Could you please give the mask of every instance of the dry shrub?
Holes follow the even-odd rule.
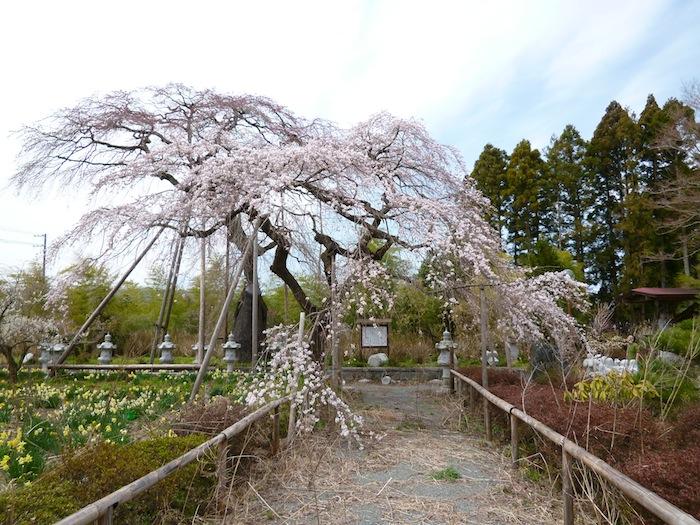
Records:
[[[229,399],[221,396],[216,396],[208,401],[198,401],[184,406],[178,413],[177,417],[172,423],[172,429],[176,434],[181,436],[196,433],[200,434],[215,435],[232,425],[245,416],[247,411],[246,407],[232,403]]]

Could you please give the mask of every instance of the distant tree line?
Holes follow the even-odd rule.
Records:
[[[645,286],[671,286],[675,284],[696,284],[700,198],[697,151],[700,140],[700,125],[694,120],[698,90],[696,86],[688,91],[687,103],[671,97],[661,108],[651,94],[639,117],[615,101],[608,105],[590,140],[585,140],[573,125],[569,125],[540,152],[524,139],[509,153],[491,144],[486,144],[471,173],[481,191],[493,202],[489,221],[501,232],[505,247],[518,264],[534,266],[562,265],[567,253],[581,266],[589,283],[598,287],[597,298],[606,301],[613,300],[633,288]]]

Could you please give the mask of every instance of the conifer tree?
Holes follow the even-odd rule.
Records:
[[[514,259],[517,264],[519,257],[527,254],[535,244],[542,230],[543,217],[546,206],[544,200],[547,192],[546,186],[545,165],[537,149],[532,149],[529,140],[523,140],[516,145],[510,158],[506,173],[506,185],[509,198],[512,203],[507,217],[508,237]]]
[[[508,156],[505,150],[497,148],[491,144],[486,144],[475,164],[471,175],[476,182],[477,187],[491,202],[493,211],[486,216],[491,225],[502,235],[508,209],[511,200],[507,190],[506,179],[506,171],[508,163]]]
[[[553,136],[549,147],[546,152],[547,170],[547,175],[556,187],[555,194],[556,198],[553,221],[556,235],[555,239],[557,247],[572,252],[579,263],[583,263],[586,238],[585,214],[591,186],[587,183],[584,163],[586,152],[587,144],[578,131],[573,125],[567,125],[558,138]]]
[[[591,226],[589,238],[589,270],[594,281],[600,285],[599,296],[607,301],[617,295],[623,254],[629,254],[635,249],[630,243],[626,243],[619,225],[625,218],[626,212],[625,203],[627,196],[639,192],[639,173],[637,163],[636,148],[638,140],[636,124],[626,109],[614,100],[608,106],[604,115],[596,128],[588,148],[586,162],[591,174],[592,190],[592,203],[588,216]]]

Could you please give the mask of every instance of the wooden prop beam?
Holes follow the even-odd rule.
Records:
[[[163,225],[153,238],[139,254],[130,266],[115,284],[108,294],[104,298],[93,312],[83,324],[79,330],[74,336],[64,351],[55,363],[62,364],[70,354],[78,341],[82,335],[91,325],[107,305],[112,298],[121,287],[131,273],[155,243],[166,227]]]
[[[251,366],[253,370],[256,367],[258,358],[258,348],[259,304],[258,295],[259,291],[258,276],[258,249],[257,230],[251,238],[253,243],[252,248],[252,281],[253,293],[252,297],[251,342]]]
[[[181,240],[179,236],[174,240],[174,244],[171,263],[162,299],[157,322],[154,328],[154,337],[150,352],[150,364],[154,362],[156,350],[162,336],[161,333],[170,295],[171,287]]]
[[[256,220],[251,238],[247,244],[244,252],[241,257],[234,277],[230,286],[226,297],[222,306],[220,314],[215,327],[211,335],[209,347],[204,356],[200,364],[200,368],[190,396],[190,401],[194,400],[205,376],[212,355],[216,347],[216,342],[225,320],[229,307],[234,295],[245,266],[245,261],[250,252],[260,226],[262,222],[260,218]]]

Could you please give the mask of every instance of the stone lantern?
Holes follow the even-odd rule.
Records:
[[[40,356],[38,360],[41,366],[43,372],[48,373],[48,365],[51,360],[51,349],[52,345],[47,342],[43,342],[38,345],[41,351]]]
[[[233,333],[230,333],[226,342],[222,346],[224,353],[223,361],[226,362],[227,368],[227,372],[233,372],[234,368],[234,364],[240,361],[241,357],[240,352],[241,345],[234,340]]]
[[[191,347],[193,354],[194,352],[194,364],[200,364],[198,359],[199,355],[199,347],[198,343],[196,343]],[[208,353],[209,346],[210,345],[206,344],[202,353],[202,356],[206,355],[207,351]]]
[[[49,363],[53,364],[57,363],[60,357],[63,353],[67,347],[67,345],[61,341],[59,337],[57,336],[55,344],[51,345],[49,352]]]
[[[172,352],[177,346],[171,341],[171,337],[169,334],[165,334],[164,339],[162,343],[157,346],[160,351],[160,355],[159,362],[162,364],[173,364],[173,359]]]
[[[454,363],[454,350],[457,345],[452,339],[451,333],[446,329],[443,333],[443,339],[435,345],[436,349],[440,352],[438,356],[438,365],[442,367],[442,373],[443,387],[451,393],[453,390],[453,379],[450,370]]]
[[[113,351],[116,350],[116,345],[112,343],[112,337],[108,332],[103,339],[105,340],[96,347],[100,350],[100,354],[98,358],[98,362],[102,365],[106,365],[110,363],[113,355]]]

